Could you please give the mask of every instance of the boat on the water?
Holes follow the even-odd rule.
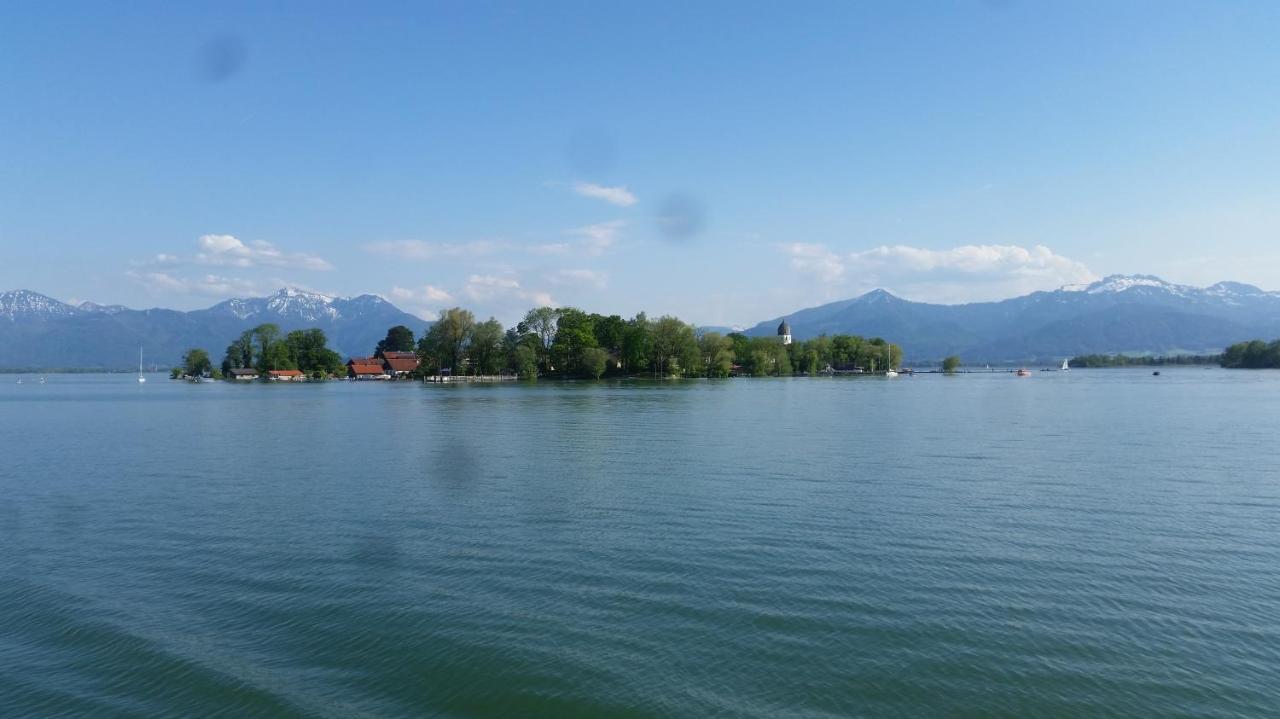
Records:
[[[1025,368],[1021,368],[1016,371],[1016,376],[1021,377],[1027,377],[1031,376],[1031,372]]]

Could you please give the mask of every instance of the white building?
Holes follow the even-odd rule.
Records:
[[[784,346],[792,344],[792,338],[790,326],[786,320],[783,320],[777,330],[777,334],[780,338]]]

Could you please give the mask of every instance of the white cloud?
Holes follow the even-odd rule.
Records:
[[[621,231],[627,223],[623,220],[615,220],[585,226],[570,230],[570,234],[582,237],[581,244],[587,254],[594,255],[601,254],[615,243]]]
[[[125,275],[140,283],[149,291],[165,294],[178,294],[203,295],[224,298],[230,296],[260,296],[267,295],[280,285],[289,284],[279,280],[272,280],[267,284],[252,280],[208,274],[193,278],[180,277],[163,271],[145,271],[129,270]]]
[[[452,295],[443,289],[429,285],[416,289],[394,286],[391,291],[392,298],[405,301],[449,302],[453,299]]]
[[[453,296],[444,289],[430,285],[425,285],[418,288],[408,288],[393,286],[388,297],[395,303],[425,319],[435,319],[442,304],[453,302]]]
[[[468,258],[492,254],[502,249],[502,244],[486,240],[463,243],[437,243],[414,240],[378,242],[366,244],[363,248],[370,253],[409,260],[424,260],[444,258]]]
[[[588,287],[596,289],[603,289],[607,286],[608,275],[601,271],[589,269],[561,269],[547,276],[547,281],[555,285],[565,286]]]
[[[246,267],[265,266],[324,271],[333,270],[333,266],[321,257],[304,253],[285,253],[267,241],[254,241],[247,244],[232,235],[202,235],[198,240],[200,252],[195,255],[195,262],[199,264],[222,266]],[[156,259],[165,259],[177,264],[177,256],[161,254]]]
[[[171,253],[158,253],[147,259],[131,261],[131,266],[143,268],[172,268],[184,265],[199,265],[244,268],[269,267],[323,271],[334,270],[333,265],[321,257],[305,253],[287,253],[264,241],[255,241],[247,244],[234,236],[208,234],[197,238],[198,252],[190,257]]]
[[[518,300],[540,306],[551,306],[556,304],[548,292],[524,289],[516,278],[491,275],[478,275],[474,274],[469,276],[464,292],[470,299],[480,302],[489,302],[507,300]]]
[[[551,243],[532,246],[528,248],[529,253],[540,255],[551,255],[568,254],[574,246],[569,243],[561,243]]]
[[[576,182],[573,187],[574,192],[582,196],[602,200],[621,207],[627,207],[637,204],[638,198],[624,186],[611,187],[585,182]]]
[[[868,250],[841,254],[821,244],[791,243],[779,248],[790,257],[791,270],[821,284],[829,297],[844,292],[859,292],[881,287],[911,299],[936,302],[962,302],[1001,299],[1034,291],[1055,289],[1064,285],[1090,282],[1098,278],[1084,263],[1057,254],[1041,244],[1029,248],[1013,245],[966,245],[944,250],[934,250],[901,245],[876,247]]]
[[[836,283],[844,277],[846,267],[844,259],[821,244],[799,243],[792,243],[783,246],[783,250],[790,256],[792,269],[804,275],[811,276],[824,283]]]

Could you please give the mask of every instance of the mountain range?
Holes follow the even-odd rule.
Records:
[[[745,331],[749,336],[773,335],[784,318],[797,339],[841,333],[883,337],[903,346],[908,363],[933,361],[955,353],[968,362],[1059,362],[1064,357],[1090,353],[1211,354],[1239,340],[1280,337],[1280,292],[1268,292],[1247,284],[1224,282],[1203,288],[1170,283],[1148,275],[1114,275],[1088,285],[1070,286],[995,302],[943,305],[909,301],[880,290],[767,320]],[[147,352],[147,365],[173,366],[188,347],[204,347],[218,360],[224,348],[244,330],[269,321],[286,330],[319,327],[327,333],[331,347],[344,356],[368,355],[390,326],[403,324],[420,334],[428,323],[373,294],[342,298],[294,289],[283,289],[268,297],[227,300],[206,309],[186,312],[164,309],[133,310],[119,305],[68,304],[29,290],[0,293],[0,368],[84,368],[123,369],[136,365],[139,346]]]
[[[103,305],[87,302],[74,306],[26,289],[0,293],[0,368],[88,368],[120,369],[136,366],[140,346],[146,352],[146,365],[171,366],[178,363],[183,352],[192,347],[206,348],[217,363],[227,345],[244,330],[268,322],[278,324],[283,331],[316,327],[324,330],[332,348],[345,356],[370,354],[389,327],[402,324],[420,334],[427,322],[404,312],[381,297],[371,295],[343,298],[284,288],[269,297],[227,300],[206,309],[187,312],[164,309],[135,310],[116,305]]]
[[[908,301],[879,289],[852,299],[797,311],[785,317],[798,340],[836,332],[883,337],[903,346],[908,363],[936,360],[956,354],[968,362],[1055,362],[1074,355],[1100,353],[1169,354],[1209,354],[1221,352],[1228,344],[1248,339],[1280,337],[1280,292],[1269,292],[1243,283],[1223,282],[1204,288],[1175,284],[1150,275],[1113,275],[1088,285],[1069,286],[994,302],[942,305]],[[774,334],[783,316],[760,323],[745,332],[755,336]]]

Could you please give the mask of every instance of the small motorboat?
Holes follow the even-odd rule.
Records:
[[[1031,372],[1025,368],[1021,368],[1016,371],[1016,376],[1021,377],[1027,377],[1031,376]]]
[[[1160,376],[1160,371],[1155,371],[1151,374],[1153,374],[1153,376]]]

